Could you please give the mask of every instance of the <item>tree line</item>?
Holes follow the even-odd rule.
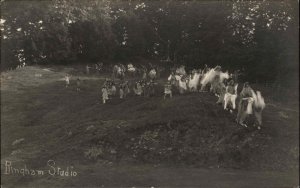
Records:
[[[12,68],[23,62],[27,64],[65,64],[95,62],[101,61],[105,63],[118,62],[124,63],[128,62],[139,63],[139,59],[152,60],[162,63],[170,61],[174,64],[184,64],[189,68],[202,67],[206,64],[212,66],[221,65],[224,70],[234,70],[239,69],[245,71],[247,78],[260,82],[270,82],[282,85],[294,85],[298,75],[298,24],[299,10],[297,1],[241,1],[237,0],[229,1],[187,1],[165,0],[152,1],[144,0],[129,1],[115,0],[90,0],[86,1],[72,0],[30,1],[5,1],[1,2],[1,70]]]

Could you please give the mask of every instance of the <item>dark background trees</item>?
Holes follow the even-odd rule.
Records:
[[[185,64],[188,68],[201,67],[205,64],[212,66],[220,65],[226,70],[244,69],[246,74],[245,78],[253,81],[278,83],[282,85],[290,85],[297,84],[298,68],[298,17],[299,13],[297,1],[179,1],[172,0],[164,1],[109,1],[91,0],[87,1],[65,0],[56,0],[52,1],[1,1],[1,65],[2,71],[15,66],[23,62],[30,64],[59,64],[95,62],[99,61],[108,62],[121,62],[134,61],[137,57],[147,60],[155,60],[159,63],[165,63],[159,61],[170,58],[175,64]]]

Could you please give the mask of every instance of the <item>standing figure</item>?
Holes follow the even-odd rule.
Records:
[[[134,67],[132,63],[131,63],[127,65],[127,69],[129,77],[130,76],[135,77],[137,71],[136,67]]]
[[[226,91],[226,87],[224,83],[223,82],[219,82],[217,88],[218,88],[217,92],[218,98],[217,104],[223,104],[224,100],[224,98]]]
[[[157,73],[157,74],[156,78],[160,78],[161,74],[165,69],[166,68],[158,66],[156,67]]]
[[[142,84],[142,89],[145,97],[150,97],[150,82],[144,82],[146,83]]]
[[[86,74],[89,74],[90,72],[90,70],[88,70],[92,67],[89,67],[88,63],[86,66]]]
[[[257,91],[256,94],[253,92],[254,100],[254,106],[253,104],[254,110],[254,115],[258,124],[258,127],[256,128],[260,129],[262,124],[262,112],[266,105],[265,106],[264,98],[262,96],[260,91]]]
[[[120,99],[123,99],[124,97],[124,84],[120,84],[119,95],[120,95]]]
[[[67,74],[66,73],[65,80],[66,84],[65,87],[67,88],[70,84],[70,76]]]
[[[106,86],[103,86],[102,89],[102,100],[104,105],[106,102],[106,100],[110,99],[108,97],[108,92]]]
[[[165,83],[164,92],[164,100],[168,94],[169,95],[171,99],[172,97],[172,86],[169,80],[166,85]]]
[[[247,127],[247,126],[244,122],[246,118],[249,114],[252,114],[252,105],[254,101],[253,94],[254,92],[250,86],[248,82],[247,82],[243,84],[245,85],[244,86],[240,94],[240,99],[239,104],[237,117],[236,121],[241,125]]]
[[[190,91],[194,92],[198,90],[199,85],[200,81],[199,83],[200,77],[200,73],[199,73],[195,71],[195,73],[192,73],[192,74],[189,79],[188,86],[189,87]]]
[[[147,72],[148,71],[144,70],[143,71],[142,79],[145,80],[147,79]]]
[[[218,67],[217,67],[214,69],[205,68],[203,71],[203,75],[200,84],[201,82],[201,87],[200,91],[206,91],[208,89],[208,85],[212,85],[215,80],[216,80],[217,75],[218,75],[218,77],[220,72]],[[212,86],[211,89],[213,89]]]
[[[176,89],[178,86],[178,81],[177,80],[174,72],[171,72],[171,74],[168,78],[169,83],[170,83],[173,88],[175,87]]]
[[[125,79],[125,75],[126,69],[124,65],[123,64],[119,64],[121,70],[120,75],[120,79],[123,80]]]
[[[112,82],[111,85],[111,95],[114,96],[116,95],[116,87],[114,82]]]
[[[124,97],[125,99],[130,92],[129,85],[128,81],[125,81],[123,88],[124,88]]]
[[[224,98],[224,108],[226,111],[228,103],[231,103],[232,105],[232,107],[233,111],[236,107],[237,90],[238,84],[235,84],[234,80],[230,80],[227,87],[226,86],[226,90]],[[232,110],[229,111],[232,112]]]
[[[142,80],[139,82],[141,87],[142,93],[142,95],[143,93],[145,97],[147,94],[147,88],[148,90],[147,85],[147,81],[146,80]]]
[[[76,90],[79,91],[80,91],[80,86],[81,82],[79,78],[77,78],[76,85],[77,83],[77,87]]]
[[[139,96],[141,96],[143,91],[142,86],[140,82],[138,82],[137,81],[136,86],[137,87],[133,88],[135,94]]]
[[[151,80],[148,84],[148,96],[154,96],[155,94],[155,86],[154,88],[155,83],[152,81]]]
[[[239,82],[240,70],[235,70],[232,76],[233,79],[235,83],[238,83]]]
[[[108,96],[112,95],[112,81],[108,79],[107,79],[105,83],[106,88],[107,90]]]
[[[182,76],[180,80],[179,81],[179,93],[182,94],[187,90],[187,84],[186,79]]]
[[[151,69],[148,75],[150,79],[150,80],[154,80],[156,78],[157,74],[156,70],[155,69]]]
[[[124,66],[125,65],[123,65],[119,63],[118,65],[114,65],[113,69],[113,73],[112,76],[113,80],[117,78],[121,78],[119,79],[124,80],[125,76],[125,70],[126,70]]]
[[[211,92],[217,96],[218,96],[218,91],[219,87],[218,89],[220,81],[220,76],[218,75],[216,75],[211,84],[210,91]]]
[[[199,77],[199,81],[197,90],[200,92],[201,92],[201,88],[202,84],[201,86],[201,81],[203,77],[204,73],[203,75],[203,70],[202,69],[198,69],[198,72],[200,76]]]

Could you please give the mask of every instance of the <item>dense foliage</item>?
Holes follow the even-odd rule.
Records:
[[[86,1],[66,0],[40,1],[5,1],[1,0],[1,60],[2,70],[16,66],[23,62],[30,64],[56,64],[98,62],[123,62],[131,61],[138,63],[137,59],[156,60],[170,60],[177,64],[184,64],[188,67],[203,67],[204,63],[212,66],[219,65],[228,70],[239,69],[245,70],[248,79],[260,82],[279,82],[284,85],[292,84],[298,73],[298,1],[177,1],[173,0],[149,1],[141,0],[129,1],[90,0]]]

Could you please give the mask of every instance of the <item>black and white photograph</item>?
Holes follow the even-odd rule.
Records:
[[[0,0],[1,64],[1,188],[157,188],[162,187],[193,188],[299,188],[299,0]]]

